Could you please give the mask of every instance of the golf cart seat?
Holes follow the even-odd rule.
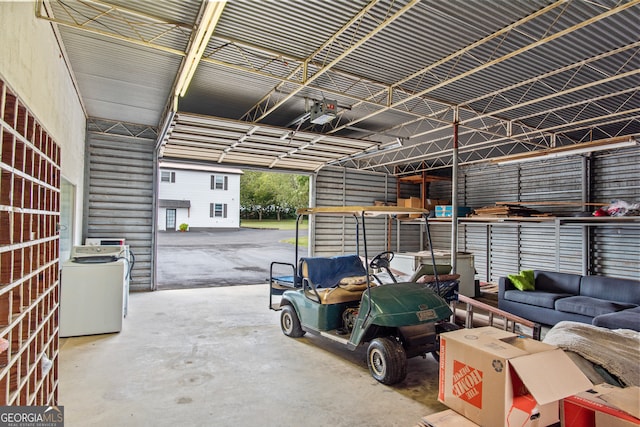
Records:
[[[361,299],[362,293],[367,289],[366,281],[365,283],[357,285],[344,285],[342,283],[335,287],[327,289],[321,289],[317,290],[320,297],[320,302],[323,304],[336,304],[340,303],[358,301]],[[371,282],[370,286],[375,286],[375,283]],[[361,276],[363,281],[367,279],[363,276]]]
[[[358,255],[343,255],[331,257],[316,257],[300,258],[300,271],[302,279],[310,288],[315,290],[319,297],[322,304],[335,304],[360,300],[362,293],[367,287],[367,271]]]

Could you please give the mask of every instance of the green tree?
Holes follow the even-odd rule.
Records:
[[[279,221],[284,216],[291,215],[298,208],[308,206],[309,194],[309,176],[268,172],[246,171],[241,178],[241,206],[244,214],[256,214],[261,221],[265,215],[274,214]]]

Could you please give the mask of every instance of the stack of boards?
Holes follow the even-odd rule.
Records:
[[[474,210],[472,217],[540,217],[553,216],[550,214],[541,212],[524,206],[504,204],[505,205],[498,205],[482,207]]]

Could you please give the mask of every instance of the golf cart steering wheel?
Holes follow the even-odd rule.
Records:
[[[370,262],[370,267],[373,268],[378,269],[382,268],[387,269],[390,267],[390,262],[394,256],[394,252],[390,251],[386,251],[380,253],[373,258]]]

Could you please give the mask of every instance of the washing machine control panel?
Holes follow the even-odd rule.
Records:
[[[86,245],[82,246],[74,246],[71,252],[71,258],[98,257],[108,256],[112,256],[117,257],[123,254],[125,250],[123,246],[103,246]]]

